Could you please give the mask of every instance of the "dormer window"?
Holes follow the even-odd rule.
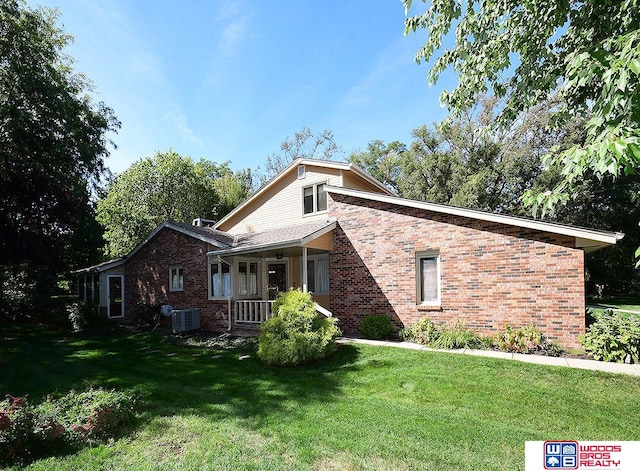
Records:
[[[303,188],[303,214],[313,214],[319,212],[327,211],[327,195],[325,187],[325,183],[320,183]]]

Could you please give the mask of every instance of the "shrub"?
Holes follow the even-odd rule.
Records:
[[[156,304],[139,301],[134,306],[132,312],[132,318],[135,324],[142,327],[148,327],[155,326],[159,321],[161,313],[161,304]]]
[[[429,345],[439,338],[440,333],[433,321],[427,317],[423,317],[410,327],[403,329],[400,333],[401,338],[405,340],[410,341],[424,345]]]
[[[136,398],[130,394],[97,388],[81,392],[72,391],[62,398],[56,399],[48,396],[41,404],[33,406],[24,398],[7,395],[4,403],[0,404],[0,463],[12,463],[23,464],[39,457],[48,456],[65,449],[73,450],[85,445],[93,444],[117,436],[134,417],[136,405]]]
[[[521,327],[517,329],[513,329],[509,324],[505,324],[505,331],[498,333],[496,344],[498,348],[505,351],[521,353],[532,353],[534,352],[543,353],[549,356],[559,356],[563,350],[559,344],[549,341],[535,325],[532,323],[525,327]]]
[[[505,331],[498,333],[497,345],[502,350],[513,352],[527,353],[531,350],[535,350],[542,345],[543,341],[542,333],[541,333],[532,322],[529,326],[519,328],[514,330],[509,324],[505,324]]]
[[[470,348],[478,348],[482,345],[482,341],[476,333],[470,329],[465,328],[463,322],[458,320],[453,325],[444,327],[440,329],[440,335],[430,344],[436,348],[447,349]]]
[[[366,316],[363,320],[361,327],[361,331],[365,338],[372,339],[389,339],[393,334],[393,330],[389,316],[382,314],[384,315],[376,315]]]
[[[108,324],[108,319],[99,313],[98,304],[94,302],[88,301],[86,302],[75,302],[67,305],[67,310],[68,318],[74,331],[77,332],[87,328],[92,328],[102,326]]]
[[[304,293],[298,289],[293,289],[278,296],[273,308],[274,316],[262,324],[259,339],[258,355],[265,363],[272,365],[291,366],[323,358],[335,349],[335,341],[341,332],[337,327],[335,318],[319,317],[316,312],[315,305],[309,293]]]
[[[50,273],[46,267],[29,264],[20,264],[18,265],[0,265],[0,316],[13,321],[42,322],[47,322],[50,313],[51,297],[56,288],[56,276]]]
[[[603,313],[596,322],[590,325],[581,341],[586,351],[595,359],[604,361],[621,363],[625,362],[638,363],[640,359],[640,322],[609,310]]]

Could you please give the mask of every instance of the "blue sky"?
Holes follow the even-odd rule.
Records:
[[[94,98],[113,108],[123,127],[113,139],[118,146],[106,163],[115,172],[122,172],[135,160],[172,148],[180,154],[221,163],[229,160],[233,169],[262,167],[268,155],[279,152],[280,143],[306,125],[316,134],[330,128],[346,156],[375,139],[410,142],[412,128],[440,120],[446,115],[437,100],[446,80],[429,89],[426,77],[428,66],[414,63],[414,55],[426,38],[424,33],[403,36],[404,8],[399,0],[240,0],[226,1],[204,0],[156,1],[140,0],[28,0],[30,5],[56,6],[60,11],[60,23],[76,40],[66,51],[76,60],[75,70],[86,75],[95,85]]]

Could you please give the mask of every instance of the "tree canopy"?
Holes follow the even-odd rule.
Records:
[[[73,71],[71,58],[62,51],[73,39],[56,26],[56,11],[44,8],[30,9],[20,0],[1,0],[0,5],[0,265],[32,263],[58,269],[65,264],[65,250],[72,241],[73,233],[82,229],[91,212],[90,201],[91,189],[105,174],[104,158],[109,155],[107,134],[120,126],[111,109],[102,103],[94,103],[89,94],[93,89],[87,79]]]
[[[551,100],[541,103],[522,116],[516,124],[507,130],[492,129],[490,125],[494,121],[497,103],[495,99],[484,98],[472,109],[456,117],[432,126],[421,126],[412,131],[413,139],[409,146],[397,141],[386,146],[381,140],[371,142],[366,150],[352,154],[349,160],[360,165],[403,197],[488,211],[522,215],[525,211],[519,196],[526,190],[533,187],[547,189],[551,180],[539,181],[543,168],[540,158],[554,145],[570,146],[584,138],[580,130],[581,120],[575,119],[559,129],[552,130],[547,126],[556,100]]]
[[[259,185],[263,185],[272,178],[278,174],[293,161],[299,158],[329,160],[331,160],[342,152],[341,148],[336,144],[332,130],[326,130],[315,136],[309,127],[304,126],[301,130],[295,133],[293,138],[287,137],[280,143],[281,153],[268,156],[265,165],[265,172],[259,176]]]
[[[464,2],[460,0],[433,0],[425,12],[408,17],[405,22],[405,33],[425,29],[428,35],[426,42],[415,57],[418,62],[435,59],[428,75],[430,83],[435,83],[445,70],[451,67],[458,77],[456,88],[442,93],[441,102],[457,115],[473,106],[479,94],[491,92],[504,103],[497,122],[500,127],[510,126],[525,111],[556,93],[563,99],[555,110],[554,122],[559,125],[576,116],[589,117],[584,126],[585,140],[566,149],[552,149],[544,161],[547,167],[561,167],[562,177],[553,191],[527,194],[527,202],[544,210],[551,210],[558,202],[569,200],[569,187],[591,173],[600,179],[608,175],[615,177],[636,172],[640,164],[640,0],[596,0],[574,1],[541,0],[534,2],[510,0],[506,1]],[[444,47],[445,38],[454,29],[455,45]],[[413,0],[403,0],[406,12],[410,11]]]
[[[106,254],[111,257],[126,255],[131,250],[162,222],[169,221],[180,223],[190,223],[194,218],[219,219],[249,196],[251,184],[249,172],[233,173],[226,163],[219,165],[202,159],[194,163],[190,157],[182,156],[170,150],[165,152],[157,152],[154,156],[141,159],[135,162],[125,171],[116,177],[109,187],[105,196],[98,202],[97,219],[105,227]]]

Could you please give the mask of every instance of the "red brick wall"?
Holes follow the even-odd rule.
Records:
[[[203,330],[222,332],[228,328],[227,301],[208,301],[208,275],[206,254],[208,250],[206,243],[169,228],[164,228],[125,263],[125,303],[126,317],[130,319],[134,304],[138,301],[155,304],[159,303],[172,305],[176,309],[199,308],[201,312],[201,326]],[[184,291],[169,291],[169,267],[175,265],[183,265]]]
[[[339,223],[334,233],[333,251],[330,255],[331,309],[345,334],[358,334],[364,316],[387,313],[397,329],[412,324],[425,315],[437,322],[451,323],[459,319],[480,334],[493,336],[507,324],[517,328],[533,322],[546,335],[567,347],[579,347],[578,335],[584,332],[584,255],[582,250],[573,248],[574,238],[544,232],[370,201],[347,196],[330,194],[329,216],[337,218]],[[440,308],[431,310],[416,306],[416,252],[434,250],[440,252],[442,300]]]

